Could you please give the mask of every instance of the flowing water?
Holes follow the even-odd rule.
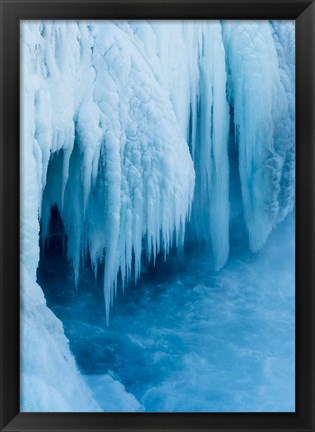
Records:
[[[294,338],[295,316],[294,219],[292,214],[274,231],[262,251],[254,255],[247,253],[234,253],[225,267],[220,272],[214,272],[209,264],[210,257],[202,251],[193,250],[180,257],[174,256],[143,273],[137,285],[127,287],[123,294],[119,288],[111,313],[109,327],[106,323],[101,277],[96,283],[90,268],[83,272],[77,290],[73,284],[73,276],[63,254],[47,253],[41,261],[38,276],[49,306],[61,320],[80,370],[93,390],[95,397],[105,411],[128,410],[141,410],[158,412],[189,411],[227,412],[256,411],[294,411],[294,367],[295,351]],[[115,397],[107,392],[108,383],[115,386]],[[118,405],[124,397],[126,403]]]

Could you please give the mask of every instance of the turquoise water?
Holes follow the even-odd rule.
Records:
[[[263,250],[255,255],[247,253],[234,253],[225,268],[216,273],[211,270],[210,257],[202,251],[192,251],[181,257],[171,256],[165,264],[160,263],[155,270],[150,269],[143,273],[139,283],[135,286],[127,287],[124,294],[119,289],[111,314],[109,327],[106,327],[102,283],[95,283],[90,269],[83,272],[78,289],[73,288],[72,275],[64,258],[52,255],[42,267],[59,268],[59,273],[53,277],[40,270],[39,279],[51,308],[62,321],[67,336],[81,372],[86,375],[96,375],[102,378],[106,373],[121,382],[127,391],[136,397],[144,411],[164,412],[185,411],[227,412],[258,411],[295,411],[294,391],[294,349],[294,216],[290,216],[272,234]],[[106,401],[107,393],[99,388],[95,396],[101,404]]]

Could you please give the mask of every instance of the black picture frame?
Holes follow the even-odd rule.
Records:
[[[314,203],[315,166],[314,159],[315,124],[315,87],[314,83],[315,55],[315,2],[308,0],[138,0],[46,0],[0,0],[1,10],[1,124],[0,169],[1,191],[0,229],[1,295],[0,301],[1,313],[1,414],[0,425],[1,431],[151,431],[259,431],[314,431],[314,273],[314,224],[315,220]],[[139,19],[292,19],[296,20],[296,413],[78,413],[19,413],[20,400],[19,381],[20,367],[19,320],[20,316],[19,277],[20,256],[19,251],[19,192],[20,188],[19,157],[19,21],[25,19]]]

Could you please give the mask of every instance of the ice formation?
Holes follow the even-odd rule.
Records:
[[[272,27],[269,22],[243,23],[225,22],[222,27],[230,78],[230,93],[231,103],[234,109],[234,125],[239,154],[239,169],[243,202],[244,216],[248,231],[250,248],[254,251],[259,250],[264,244],[273,227],[293,208],[294,194],[294,84],[294,70],[293,33],[287,38],[291,51],[285,55],[280,47],[280,39],[276,31],[286,25]]]
[[[261,248],[275,224],[293,207],[294,144],[292,127],[293,103],[293,52],[287,52],[281,41],[281,29],[286,27],[269,23],[205,22],[139,23],[31,22],[22,25],[24,125],[23,134],[27,165],[33,164],[33,224],[32,246],[24,248],[34,252],[33,273],[36,269],[38,251],[34,250],[38,233],[38,213],[41,221],[43,242],[48,238],[51,207],[56,204],[62,216],[68,240],[68,258],[72,262],[76,281],[88,255],[95,271],[104,259],[104,288],[107,316],[117,285],[117,276],[120,271],[123,285],[132,275],[136,281],[140,273],[142,252],[150,262],[162,251],[167,255],[173,242],[183,244],[186,223],[193,202],[192,223],[197,239],[206,243],[213,251],[214,267],[218,269],[226,262],[229,252],[229,163],[228,159],[229,117],[228,91],[229,102],[234,111],[235,144],[239,153],[239,169],[245,218],[251,250],[255,251]]]
[[[96,273],[100,261],[105,261],[104,289],[107,317],[117,283],[117,275],[120,270],[123,283],[133,275],[136,280],[139,276],[142,250],[146,252],[148,260],[155,257],[162,250],[167,254],[173,241],[183,243],[186,220],[189,214],[194,188],[194,171],[188,148],[167,93],[161,86],[148,62],[141,44],[128,26],[121,28],[113,23],[90,24],[64,23],[25,24],[23,29],[24,79],[25,119],[24,133],[33,149],[31,154],[35,168],[36,203],[32,220],[38,220],[37,211],[41,218],[43,242],[48,236],[51,206],[56,204],[60,210],[68,238],[68,256],[73,265],[76,283],[78,281],[80,268],[89,254]]]
[[[22,286],[27,292],[22,294],[21,335],[22,368],[21,379],[21,411],[55,411],[59,412],[76,411],[103,411],[94,399],[91,391],[81,376],[69,347],[61,323],[46,305],[44,295],[41,289],[31,276],[26,267],[22,264],[21,273],[21,280]]]
[[[232,182],[229,157],[232,131],[241,189],[241,201],[250,249],[255,252],[262,247],[273,228],[294,208],[294,23],[214,21],[180,22],[118,22],[30,21],[21,24],[21,262],[35,284],[39,257],[39,237],[44,244],[49,238],[51,207],[57,205],[66,231],[68,258],[73,267],[75,283],[79,283],[80,269],[89,259],[96,275],[100,266],[104,274],[104,293],[107,318],[120,279],[123,287],[130,280],[139,278],[143,260],[153,262],[160,253],[166,258],[172,247],[182,247],[188,229],[190,239],[209,248],[212,253],[212,266],[218,270],[227,262],[230,245],[230,186]],[[29,287],[26,282],[22,287],[24,296],[28,296]]]

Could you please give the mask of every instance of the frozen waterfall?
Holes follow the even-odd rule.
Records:
[[[104,292],[107,318],[120,278],[123,287],[129,280],[139,278],[143,262],[153,262],[160,253],[166,258],[172,247],[184,247],[185,233],[189,227],[189,238],[209,248],[213,257],[212,267],[219,270],[229,257],[230,195],[230,163],[229,159],[230,131],[232,127],[241,191],[241,201],[250,249],[255,252],[262,247],[273,228],[294,206],[294,51],[285,44],[285,32],[293,36],[292,23],[252,22],[169,22],[167,26],[162,22],[23,22],[21,29],[22,75],[22,169],[24,180],[22,185],[21,218],[22,261],[35,280],[39,256],[39,233],[43,243],[48,242],[51,208],[56,205],[61,216],[67,238],[67,255],[74,269],[75,284],[79,281],[80,270],[89,259],[96,275],[100,266],[104,269]]]
[[[21,411],[140,411],[144,409],[181,410],[225,410],[273,410],[272,403],[276,401],[281,410],[294,409],[294,216],[285,217],[294,209],[295,132],[294,127],[295,111],[294,81],[295,63],[294,22],[266,21],[23,21],[21,27]],[[106,326],[118,288],[123,290],[129,284],[126,294],[117,299],[121,314],[112,313],[111,327]],[[101,279],[100,291],[82,292],[80,284],[91,285]],[[164,282],[162,277],[174,275],[184,253],[186,270]],[[48,265],[41,265],[53,247],[61,248]],[[57,296],[62,297],[62,311],[53,308]],[[137,372],[147,378],[139,390]],[[266,283],[256,276],[262,268],[266,275]],[[229,370],[229,363],[238,364],[235,374]],[[274,326],[278,329],[272,340],[268,337]],[[69,335],[77,338],[74,350]],[[93,359],[86,369],[85,358]],[[252,405],[245,399],[253,394]],[[137,290],[129,289],[138,281]],[[156,374],[152,381],[152,363]],[[177,402],[179,386],[183,390]],[[91,357],[84,355],[86,346]],[[116,366],[119,376],[112,373]]]

